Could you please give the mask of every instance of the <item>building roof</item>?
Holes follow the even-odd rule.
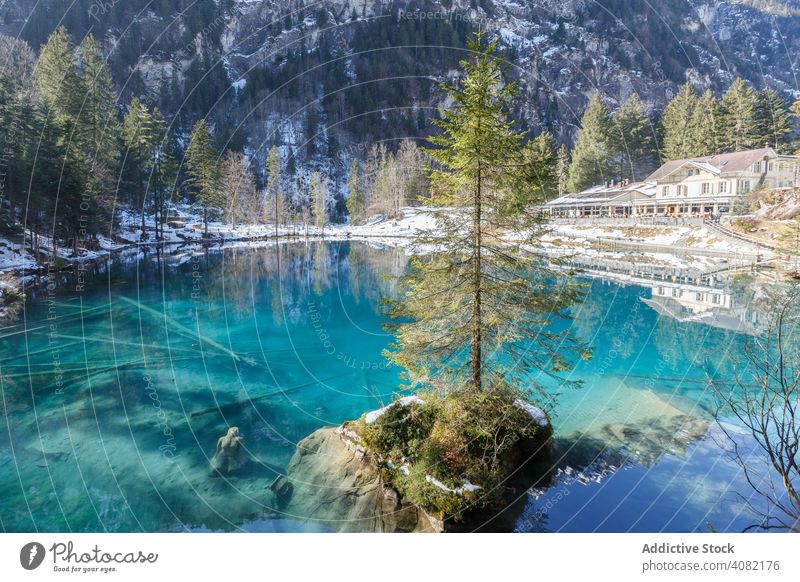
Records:
[[[655,181],[660,180],[688,164],[692,164],[713,173],[744,171],[754,163],[767,157],[777,157],[777,153],[770,147],[728,153],[669,161],[664,164],[645,179],[649,181]]]
[[[575,204],[604,204],[632,193],[647,196],[652,196],[655,192],[655,185],[650,183],[642,182],[634,182],[623,185],[619,183],[612,185],[602,184],[593,186],[587,189],[577,193],[572,193],[555,199],[547,203],[546,206],[555,206]]]

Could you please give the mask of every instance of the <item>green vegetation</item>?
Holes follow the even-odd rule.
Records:
[[[380,466],[385,479],[407,500],[418,505],[439,518],[452,517],[460,518],[465,511],[476,510],[502,502],[508,483],[503,482],[512,468],[517,469],[530,457],[534,457],[547,449],[552,432],[550,426],[541,426],[516,403],[525,399],[526,395],[510,386],[502,385],[482,390],[466,389],[458,391],[423,391],[419,393],[422,403],[414,402],[404,405],[397,403],[387,408],[377,420],[368,425],[364,417],[348,426],[358,433],[371,456]],[[434,483],[432,478],[447,487],[450,491]]]
[[[275,236],[278,237],[278,231],[281,221],[285,221],[285,202],[284,195],[282,191],[281,162],[277,146],[273,146],[270,150],[267,159],[266,169],[267,171],[267,203],[271,206],[270,211],[265,212],[265,216],[271,214],[275,230]]]
[[[449,210],[434,212],[439,232],[418,242],[438,248],[434,255],[412,249],[417,255],[411,260],[411,272],[403,280],[400,298],[388,304],[396,340],[385,355],[405,371],[412,385],[429,382],[432,377],[446,375],[452,388],[466,383],[480,391],[485,377],[507,382],[533,368],[548,372],[565,368],[571,356],[586,355],[582,345],[570,336],[551,327],[580,295],[580,289],[549,268],[541,265],[521,251],[523,245],[509,247],[503,235],[510,230],[529,233],[527,242],[533,242],[542,232],[539,217],[526,212],[544,196],[531,172],[529,152],[523,144],[524,135],[514,130],[506,112],[516,86],[504,84],[501,66],[495,56],[496,45],[482,46],[480,36],[470,43],[474,57],[462,63],[466,73],[458,87],[445,87],[454,103],[437,122],[443,134],[430,140],[435,147],[425,151],[438,163],[431,173],[432,204]],[[514,358],[524,351],[526,357]]]
[[[692,121],[697,101],[697,96],[690,84],[686,83],[664,109],[661,120],[662,130],[662,142],[661,155],[663,161],[686,158],[694,155],[695,139],[695,133]]]
[[[400,13],[435,6],[426,0],[384,5],[386,18],[365,18],[303,6],[294,0],[285,14],[267,27],[275,37],[313,16],[324,29],[313,47],[300,40],[286,47],[286,53],[256,65],[234,92],[219,57],[223,24],[239,8],[235,3],[200,0],[176,15],[175,31],[160,39],[138,15],[145,3],[133,0],[96,15],[89,0],[78,1],[97,20],[96,30],[114,30],[124,22],[132,26],[111,45],[106,37],[94,39],[85,21],[71,13],[60,27],[46,10],[35,10],[22,35],[39,48],[39,57],[23,40],[0,35],[0,55],[7,64],[0,78],[0,120],[7,133],[0,225],[2,233],[19,241],[24,231],[37,251],[41,234],[64,246],[97,248],[97,235],[112,231],[118,210],[133,210],[143,232],[148,219],[156,224],[156,237],[161,239],[169,201],[197,201],[207,217],[224,209],[232,222],[260,220],[278,225],[315,216],[324,222],[360,221],[374,214],[397,218],[405,206],[428,202],[431,186],[424,169],[432,156],[418,149],[413,139],[431,133],[431,104],[441,97],[435,86],[436,71],[452,71],[462,54],[472,26],[466,18],[418,19],[400,18]],[[522,140],[523,157],[513,162],[526,183],[505,200],[508,209],[529,210],[534,201],[615,179],[641,180],[662,160],[705,155],[768,144],[785,153],[795,150],[800,100],[789,107],[786,95],[736,79],[724,94],[698,93],[687,83],[660,114],[633,94],[615,110],[598,94],[590,100],[571,153],[555,99],[545,93],[539,105],[516,94],[506,102],[506,110]],[[207,188],[230,152],[246,152],[247,138],[258,138],[266,114],[291,117],[287,112],[296,110],[307,137],[303,147],[286,148],[275,131],[247,160],[262,206],[254,213],[241,214],[250,205],[251,177],[247,179],[248,202],[231,212],[231,192]],[[637,40],[647,47],[648,58],[660,60],[667,79],[685,78],[682,71],[694,59],[687,45],[677,52],[654,41],[666,32],[664,21],[640,18],[651,10],[612,0],[603,4],[631,25],[636,20]],[[204,162],[205,187],[199,187],[195,155],[181,163],[190,130],[200,118],[206,121],[207,146],[220,154]],[[156,89],[141,78],[151,56],[157,66],[166,54],[185,64],[183,83],[174,78]],[[605,11],[586,6],[588,28],[616,26]],[[317,182],[326,187],[322,214],[309,188],[312,170],[320,172]],[[541,110],[536,127],[550,129],[529,137],[524,131],[532,110]],[[158,19],[173,15],[175,8],[164,2],[146,6]],[[515,63],[515,50],[495,48],[498,61]],[[577,42],[563,26],[553,32],[554,42]],[[610,51],[624,65],[633,58],[623,48]],[[265,101],[280,104],[275,111],[263,112]],[[343,184],[346,180],[354,194],[347,203]],[[519,76],[512,66],[505,74]]]
[[[665,161],[764,147],[768,145],[784,153],[791,151],[792,116],[787,102],[780,93],[768,87],[758,92],[738,77],[723,95],[720,100],[709,90],[699,97],[689,83],[684,84],[679,92],[664,109],[661,118],[662,145],[661,158]]]
[[[618,174],[620,178],[635,181],[644,179],[650,171],[658,165],[657,143],[655,127],[638,95],[634,93],[620,108],[614,116],[612,129],[614,149],[617,153],[619,166]]]
[[[391,458],[394,464],[408,463],[409,474],[394,469],[387,477],[403,495],[441,517],[458,516],[469,507],[477,508],[499,502],[503,493],[502,483],[523,445],[535,437],[543,437],[542,428],[523,409],[531,393],[517,388],[528,371],[537,370],[556,379],[556,372],[570,368],[573,359],[589,355],[584,345],[554,325],[580,294],[580,289],[556,272],[535,263],[518,248],[509,246],[503,238],[504,231],[529,229],[531,240],[541,233],[538,218],[525,212],[544,195],[543,182],[553,189],[554,176],[532,170],[545,161],[550,169],[556,157],[550,136],[544,135],[524,145],[524,135],[514,130],[506,112],[517,87],[505,84],[494,44],[484,47],[479,34],[469,43],[473,56],[461,63],[466,73],[459,85],[445,87],[454,104],[436,121],[443,133],[430,140],[435,147],[425,150],[437,163],[430,176],[433,204],[450,209],[434,213],[440,232],[419,242],[438,248],[434,255],[415,252],[410,273],[402,278],[400,298],[387,304],[396,340],[385,355],[403,369],[411,386],[421,388],[424,404],[393,405],[373,424],[359,427],[368,451],[378,459]],[[526,387],[538,388],[532,378],[525,378]]]
[[[205,120],[201,120],[194,127],[186,153],[186,162],[189,180],[197,202],[203,209],[204,234],[208,235],[209,212],[222,209],[224,202],[222,194],[218,161],[219,155],[213,145],[211,133]]]
[[[569,172],[569,187],[571,191],[577,192],[596,184],[605,182],[613,177],[613,171],[612,166],[614,157],[612,130],[612,122],[609,112],[600,95],[596,93],[592,98],[581,120],[581,128],[578,133],[573,151]]]

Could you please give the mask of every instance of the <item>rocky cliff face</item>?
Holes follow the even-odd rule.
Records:
[[[429,133],[429,120],[443,99],[434,82],[452,77],[469,31],[482,28],[500,40],[509,63],[509,75],[520,82],[521,92],[515,113],[523,124],[535,130],[549,129],[559,141],[570,142],[590,94],[601,90],[613,109],[635,91],[649,106],[660,109],[682,83],[689,80],[699,89],[723,90],[737,76],[790,93],[797,92],[793,58],[800,50],[800,4],[795,0],[669,0],[653,3],[618,0],[387,0],[199,0],[178,6],[170,2],[78,0],[67,7],[55,0],[11,0],[3,5],[0,31],[25,38],[36,48],[62,20],[78,39],[89,31],[103,41],[124,97],[144,93],[185,125],[207,113],[231,134],[224,136],[262,156],[271,144],[282,146],[302,163],[328,164],[332,154],[344,158],[340,167],[365,154],[363,143]]]

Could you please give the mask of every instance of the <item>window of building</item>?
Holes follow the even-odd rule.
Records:
[[[667,197],[669,194],[669,187],[670,186],[666,185],[662,187],[662,196]]]
[[[769,162],[768,167],[768,171],[773,171],[774,167],[774,166],[773,162]]]
[[[721,303],[720,302],[720,298],[719,295],[715,294],[713,294],[712,297],[712,303],[717,304]]]
[[[688,176],[692,177],[695,173],[695,170],[693,168],[689,168],[691,169],[688,169]]]
[[[750,192],[751,188],[751,182],[748,180],[744,180],[742,183],[742,193],[746,193]]]
[[[706,182],[705,181],[702,185],[702,193],[705,194],[709,194],[710,192],[710,183]]]
[[[727,190],[727,182],[723,181],[719,183],[719,193],[725,193]]]
[[[703,294],[699,292],[696,292],[694,296],[695,300],[700,301],[704,300],[703,299]]]

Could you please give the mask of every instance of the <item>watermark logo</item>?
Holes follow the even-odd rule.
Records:
[[[44,546],[37,542],[29,542],[23,546],[20,552],[20,562],[23,568],[27,570],[33,570],[39,567],[42,563],[45,557],[46,553]]]

